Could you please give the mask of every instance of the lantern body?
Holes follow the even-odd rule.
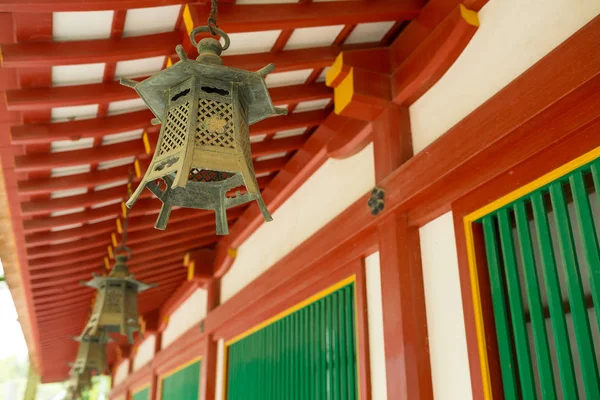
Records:
[[[130,343],[133,343],[133,332],[140,332],[140,327],[138,323],[137,293],[147,289],[155,285],[148,285],[134,279],[123,262],[127,259],[123,256],[117,256],[117,262],[109,276],[94,276],[92,280],[83,284],[96,288],[98,292],[92,313],[82,335],[86,340],[94,336],[98,336],[101,328],[106,332],[116,332],[127,336]]]
[[[266,221],[273,220],[265,205],[254,173],[249,136],[249,125],[271,116],[288,112],[279,110],[273,106],[264,79],[264,74],[227,67],[213,60],[220,57],[213,54],[206,62],[185,59],[137,84],[131,84],[162,123],[160,134],[153,158],[140,184],[127,203],[127,207],[132,207],[143,189],[147,186],[163,203],[156,225],[157,229],[165,229],[172,206],[214,210],[217,218],[217,234],[228,234],[226,209],[241,204],[255,200]],[[226,196],[227,191],[244,185],[247,193],[230,197]],[[168,187],[162,188],[156,183],[156,179],[162,179]]]
[[[97,374],[104,374],[107,368],[106,357],[106,345],[108,337],[102,328],[99,335],[86,337],[82,336],[74,339],[80,342],[77,357],[75,362],[72,366],[72,370],[81,373],[87,369],[93,371]]]

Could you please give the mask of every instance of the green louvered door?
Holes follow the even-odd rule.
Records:
[[[600,160],[596,160],[484,217],[479,222],[483,227],[502,377],[506,399],[600,399],[600,389],[597,354],[600,350],[600,314],[596,305],[600,304],[600,261],[598,239],[600,228]]]
[[[147,387],[143,389],[138,391],[132,395],[132,400],[149,400],[149,387]]]
[[[228,346],[227,400],[358,400],[356,341],[355,334],[354,283],[341,288]]]
[[[200,360],[198,360],[173,373],[166,376],[162,379],[161,386],[161,400],[198,400],[200,376]]]

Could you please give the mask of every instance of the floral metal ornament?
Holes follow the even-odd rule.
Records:
[[[255,72],[224,66],[220,54],[229,47],[229,36],[216,26],[216,2],[213,1],[213,11],[208,26],[195,28],[190,35],[191,42],[197,48],[199,56],[191,61],[180,44],[175,48],[180,60],[172,66],[140,82],[125,78],[121,79],[121,84],[135,89],[156,117],[152,123],[162,124],[160,134],[152,160],[141,182],[127,203],[127,207],[132,207],[144,188],[148,187],[163,203],[155,227],[165,230],[172,206],[200,209],[214,210],[216,215],[216,232],[221,235],[229,233],[226,213],[226,209],[255,200],[265,220],[272,221],[271,216],[263,200],[254,172],[249,135],[249,125],[275,115],[287,114],[287,109],[274,107],[264,79],[267,74],[273,71],[274,65],[270,64]],[[197,42],[195,38],[202,31],[224,39],[224,45],[214,38],[205,38]],[[226,195],[229,190],[245,187],[245,194],[238,191],[231,197]]]

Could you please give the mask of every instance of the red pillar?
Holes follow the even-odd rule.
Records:
[[[209,333],[204,335],[205,351],[201,366],[200,397],[201,400],[211,400],[215,399],[217,364],[218,343],[212,333]],[[219,305],[220,297],[220,279],[214,277],[206,284],[207,292],[207,315]]]
[[[399,212],[388,215],[378,226],[384,333],[388,399],[393,400],[408,399],[433,399],[429,356],[420,249],[419,229],[409,226],[406,213]],[[384,111],[373,123],[374,150],[376,181],[379,182],[412,156],[412,149],[409,114],[407,108],[390,105]]]
[[[149,400],[158,400],[160,395],[158,387],[159,385],[159,377],[153,364],[152,367],[152,373],[150,385],[150,395]],[[155,337],[155,341],[154,356],[160,352],[161,348],[162,336],[162,332],[156,330]]]

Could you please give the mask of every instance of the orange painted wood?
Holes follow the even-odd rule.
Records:
[[[87,0],[83,2],[78,0],[28,0],[25,2],[17,0],[0,0],[0,12],[44,13],[48,13],[62,11],[86,11],[109,10],[124,10],[138,8],[166,6],[167,5],[185,4],[184,0]]]
[[[114,62],[166,55],[172,54],[174,47],[180,43],[179,35],[175,32],[164,33],[119,39],[120,40],[110,39],[41,43],[30,42],[26,43],[8,44],[2,46],[2,66],[6,68],[48,67],[55,65],[65,65]]]
[[[412,157],[412,138],[410,126],[410,119],[408,108],[396,106],[390,103],[384,110],[375,121],[372,122],[372,134],[374,146],[375,172],[375,181],[379,183],[397,168]]]
[[[219,9],[219,27],[229,33],[271,30],[293,29],[305,27],[342,24],[351,24],[397,20],[408,20],[417,16],[424,2],[423,0],[382,0],[374,4],[368,1],[359,1],[353,2],[351,7],[328,2],[322,3],[253,5],[222,5]],[[191,15],[195,25],[204,25],[211,5],[190,4]]]
[[[356,309],[357,347],[357,356],[359,360],[358,376],[359,382],[359,399],[371,400],[371,380],[370,361],[369,338],[369,330],[366,281],[366,273],[364,259],[358,259],[354,261],[354,266],[356,278],[355,288],[356,298]]]
[[[388,398],[401,399],[429,399],[433,398],[427,334],[427,324],[425,312],[425,303],[420,256],[420,247],[418,229],[409,227],[406,214],[396,215],[392,214],[379,223],[379,245],[383,311],[383,322]]]
[[[214,399],[217,373],[218,349],[218,342],[212,333],[204,334],[204,341],[205,345],[202,363],[200,384],[199,391],[199,398],[204,399]],[[207,296],[207,315],[215,309],[220,304],[220,290],[221,284],[220,279],[212,279],[206,284]],[[210,267],[211,271],[214,266],[214,252],[213,257]]]
[[[395,67],[392,79],[394,103],[408,107],[434,85],[446,72],[462,52],[477,30],[477,27],[467,23],[461,14],[460,6],[456,6],[448,15],[403,62]],[[401,52],[395,47],[401,47],[403,40],[399,38],[391,47],[390,53]]]
[[[372,141],[372,125],[366,121],[339,116],[332,114],[332,118],[344,118],[344,128],[337,131],[327,143],[327,153],[329,157],[336,159],[343,159],[351,156],[359,152]]]

